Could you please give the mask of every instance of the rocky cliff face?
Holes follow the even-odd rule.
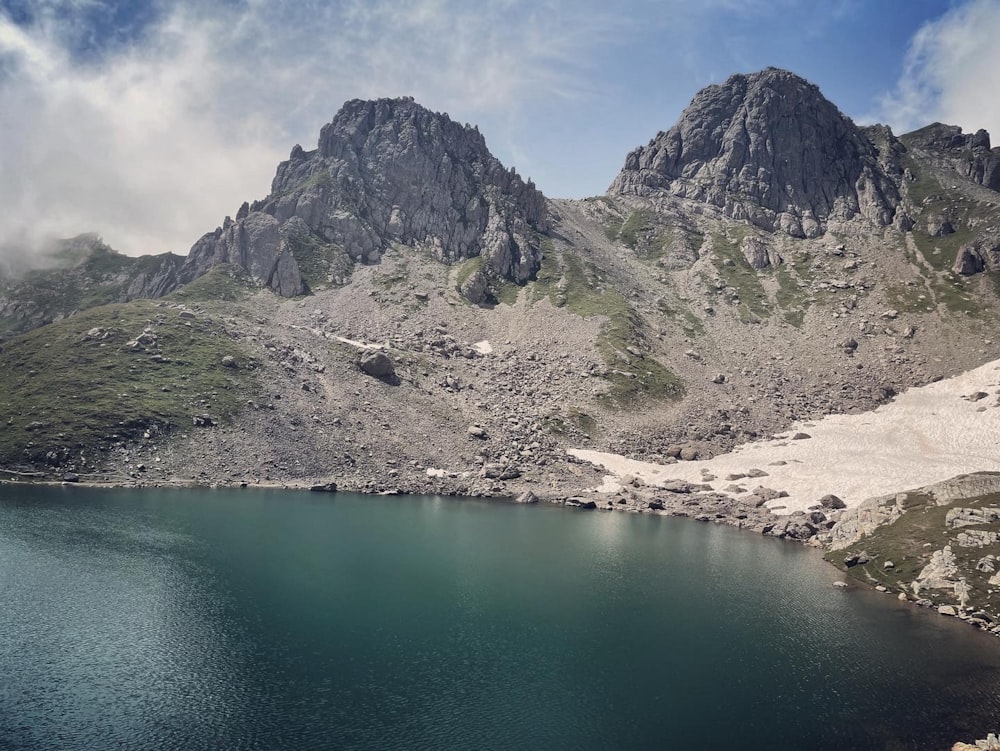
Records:
[[[1000,185],[1000,148],[991,148],[989,135],[984,129],[971,134],[963,134],[961,127],[937,123],[899,137],[906,150],[904,189],[907,200],[906,211],[916,216],[922,215],[922,221],[916,222],[915,233],[929,235],[939,248],[954,244],[957,250],[951,269],[955,273],[966,277],[1000,268],[1000,224],[994,210]],[[955,195],[956,188],[962,190],[964,195]]]
[[[816,86],[786,71],[770,68],[755,74],[731,76],[723,85],[710,86],[697,94],[676,125],[629,154],[624,167],[612,184],[609,194],[649,196],[664,192],[718,206],[730,218],[747,220],[763,229],[781,231],[796,237],[817,237],[824,234],[828,221],[861,216],[877,226],[891,225],[899,199],[897,183],[901,170],[892,158],[892,147],[879,149],[867,135],[823,97]]]
[[[83,309],[101,304],[160,297],[174,290],[178,284],[178,273],[185,260],[182,256],[167,253],[155,256],[129,257],[110,248],[96,234],[85,234],[56,242],[49,252],[33,260],[37,268],[14,275],[0,275],[0,336],[26,331],[67,317]]]
[[[497,284],[507,281],[523,284],[535,276],[541,257],[535,233],[547,227],[545,200],[540,192],[491,155],[479,130],[453,122],[444,114],[431,112],[408,98],[348,102],[321,132],[318,148],[309,152],[296,145],[288,160],[279,165],[269,197],[242,207],[235,218],[196,242],[181,273],[182,283],[198,277],[213,266],[227,261],[247,269],[255,280],[286,297],[304,293],[310,285],[329,283],[353,263],[376,263],[393,244],[421,247],[442,262],[453,263],[479,257],[483,262],[464,278],[463,291],[474,302],[486,302]]]
[[[982,129],[973,134],[962,134],[962,127],[937,123],[930,125],[901,137],[902,141],[910,148],[920,150],[956,171],[962,176],[976,183],[995,191],[1000,191],[1000,148],[991,148],[989,133]]]

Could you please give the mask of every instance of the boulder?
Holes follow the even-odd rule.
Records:
[[[978,249],[971,245],[966,245],[961,247],[957,254],[955,262],[953,266],[953,271],[959,275],[970,276],[982,272],[986,269],[986,264]]]
[[[381,379],[388,379],[395,375],[395,367],[391,358],[383,352],[376,350],[366,350],[360,357],[358,361],[358,366],[362,372],[373,377]]]
[[[931,216],[927,222],[927,231],[930,236],[935,237],[942,237],[954,233],[955,229],[953,224],[948,218],[940,216]]]
[[[755,270],[760,270],[781,264],[783,260],[778,252],[759,237],[753,235],[745,237],[741,244],[741,251],[748,264]]]
[[[846,504],[838,497],[832,494],[828,494],[819,499],[818,503],[824,508],[829,509],[842,509],[846,508]]]

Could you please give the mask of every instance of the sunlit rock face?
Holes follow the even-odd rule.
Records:
[[[747,220],[760,227],[799,237],[822,236],[829,221],[862,216],[878,227],[891,225],[899,202],[898,142],[887,129],[860,129],[821,94],[816,86],[784,70],[769,68],[756,74],[731,76],[724,84],[707,87],[697,94],[675,126],[629,154],[624,167],[610,187],[609,194],[650,196],[663,192],[717,206],[730,218]]]
[[[241,208],[235,219],[200,239],[193,247],[181,281],[195,278],[216,264],[230,262],[246,268],[257,281],[288,297],[307,290],[299,268],[305,251],[350,263],[376,263],[393,243],[422,247],[442,262],[453,263],[481,256],[484,264],[466,280],[464,292],[476,303],[484,300],[493,285],[504,280],[522,284],[534,277],[541,259],[536,233],[547,228],[545,199],[530,181],[525,181],[494,158],[477,128],[453,122],[446,114],[431,112],[409,98],[348,101],[331,122],[322,128],[317,149],[308,152],[296,145],[288,160],[279,164],[269,197]]]

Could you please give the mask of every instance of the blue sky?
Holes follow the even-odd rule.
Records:
[[[786,68],[814,82],[843,111],[860,122],[886,121],[898,133],[938,120],[991,131],[1000,138],[1000,50],[1000,0],[626,0],[616,3],[599,0],[343,0],[0,0],[0,245],[31,243],[44,235],[97,231],[124,253],[182,251],[246,200],[265,196],[276,165],[296,142],[312,149],[321,127],[347,98],[407,95],[462,122],[477,123],[495,154],[554,198],[602,194],[631,149],[672,125],[695,93],[704,86],[771,65]]]

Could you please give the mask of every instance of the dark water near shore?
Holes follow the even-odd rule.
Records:
[[[0,487],[0,749],[402,749],[947,749],[954,740],[972,740],[1000,726],[1000,640],[876,593],[833,589],[838,574],[810,550],[726,528],[675,519],[432,498],[387,498],[262,491],[109,491]]]

